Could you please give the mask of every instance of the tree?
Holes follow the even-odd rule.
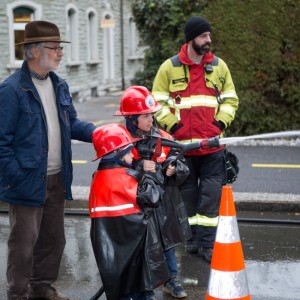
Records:
[[[136,74],[135,83],[145,85],[150,89],[155,75],[160,65],[163,61],[179,52],[180,46],[184,43],[183,32],[183,26],[190,15],[201,15],[208,19],[212,27],[213,50],[214,54],[221,57],[229,66],[240,100],[240,105],[236,118],[227,134],[246,135],[257,133],[297,129],[300,128],[300,41],[298,37],[300,26],[300,7],[297,0],[254,0],[248,1],[228,0],[195,1],[179,0],[135,0],[133,6],[133,13],[139,32],[144,43],[149,46],[145,54],[144,71]]]
[[[135,22],[143,44],[149,46],[145,53],[144,64],[144,71],[137,72],[134,83],[144,85],[148,87],[151,91],[152,83],[159,66],[164,60],[178,52],[182,43],[184,43],[183,27],[188,16],[194,13],[195,15],[200,14],[201,10],[206,6],[209,1],[207,0],[200,1],[178,0],[137,0],[133,2],[132,9]]]

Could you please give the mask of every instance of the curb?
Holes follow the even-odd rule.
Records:
[[[248,211],[271,212],[291,212],[300,213],[300,195],[296,194],[286,194],[264,193],[255,193],[233,192],[233,195],[236,208],[241,211]],[[72,210],[76,211],[80,210],[81,211],[88,210],[88,203],[89,191],[90,187],[86,186],[72,186],[73,201],[66,201],[66,210],[72,211]],[[4,202],[0,202],[0,208],[8,209],[8,204]]]
[[[259,193],[249,193],[233,192],[234,199],[235,203],[237,209],[242,211],[279,212],[300,212],[300,195],[290,194]],[[76,209],[80,210],[84,209],[88,209],[88,203],[89,187],[83,186],[73,186],[72,189],[74,201],[67,201],[66,205],[66,209]]]

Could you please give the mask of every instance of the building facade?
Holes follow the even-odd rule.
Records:
[[[130,85],[135,72],[142,69],[143,61],[143,47],[139,46],[138,34],[133,19],[131,10],[132,0],[41,0],[37,1],[29,0],[0,0],[0,82],[20,67],[23,61],[23,53],[22,46],[16,47],[16,43],[23,41],[25,24],[34,20],[43,20],[55,23],[59,27],[62,38],[69,41],[71,44],[63,44],[65,54],[60,69],[56,72],[68,82],[74,101],[85,101],[94,96],[101,96],[112,90],[123,89]]]

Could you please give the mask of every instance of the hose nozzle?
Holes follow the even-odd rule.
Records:
[[[219,141],[219,137],[217,136],[212,138],[211,138],[203,140],[202,142],[201,140],[201,147],[202,149],[219,148],[221,146]]]

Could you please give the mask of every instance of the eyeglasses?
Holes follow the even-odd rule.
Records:
[[[58,46],[60,47],[53,47],[43,46],[43,48],[45,48],[49,49],[54,50],[54,52],[58,53],[59,51],[63,51],[63,47]]]

